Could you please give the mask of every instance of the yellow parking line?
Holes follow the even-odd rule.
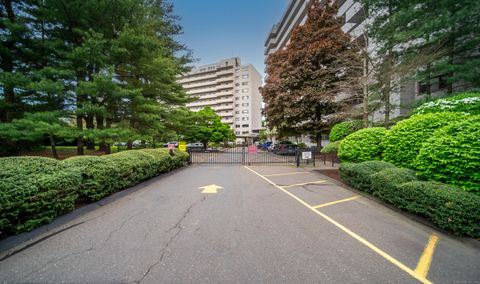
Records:
[[[245,168],[249,170],[268,182],[277,188],[290,196],[309,209],[335,226],[349,235],[381,256],[385,259],[404,271],[416,279],[423,283],[432,283],[427,279],[414,271],[402,263],[369,242],[365,239],[361,237],[344,226],[332,219],[328,216],[315,209],[304,201],[293,194],[286,190],[282,187],[274,183],[267,178],[258,173],[249,167],[245,166]]]
[[[419,261],[415,270],[416,273],[422,277],[427,277],[428,273],[431,263],[434,252],[439,238],[436,234],[432,234],[429,239],[429,240]]]
[[[301,174],[310,174],[310,172],[292,172],[290,173],[283,173],[273,174],[263,175],[267,177],[280,176],[292,175]]]
[[[318,180],[320,181],[315,181],[302,183],[290,185],[284,186],[281,187],[285,188],[289,188],[293,187],[306,185],[311,184],[315,184],[324,183],[327,181],[323,180]]]
[[[315,209],[316,209],[332,205],[339,203],[340,203],[353,200],[358,198],[361,196],[353,196],[353,197],[340,200],[331,202],[318,205],[312,207]]]

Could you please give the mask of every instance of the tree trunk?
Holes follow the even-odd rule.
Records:
[[[128,140],[127,143],[127,150],[132,150],[133,148],[133,141],[132,140]]]
[[[152,138],[152,148],[155,149],[156,147],[155,142],[155,138]]]
[[[84,144],[83,137],[81,136],[77,138],[77,155],[84,155]],[[78,128],[81,132],[83,129],[83,119],[81,115],[77,115],[77,130]]]
[[[315,139],[316,139],[317,151],[321,151],[320,150],[322,147],[322,136],[321,131],[317,133],[316,132]]]
[[[94,123],[94,118],[92,114],[90,114],[85,117],[86,124],[86,128],[89,129],[93,129],[95,128]],[[87,147],[85,147],[89,150],[95,150],[95,140],[90,138],[90,139],[87,140]]]
[[[58,154],[56,150],[55,140],[54,139],[53,135],[50,134],[49,137],[51,147],[52,155],[54,158],[58,160],[59,158]]]
[[[101,130],[104,129],[104,120],[102,116],[98,115],[96,115],[96,119],[97,129]],[[99,151],[104,152],[105,154],[109,154],[107,152],[107,145],[105,139],[106,138],[102,138],[99,144]]]
[[[366,53],[364,54],[363,63],[363,77],[364,82],[363,83],[363,119],[364,127],[367,128],[368,126],[368,119],[369,111],[368,106],[369,102],[368,89],[368,74],[369,70],[368,63],[368,58]]]

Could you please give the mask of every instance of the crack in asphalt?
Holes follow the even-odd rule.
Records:
[[[80,252],[73,252],[58,258],[51,260],[44,264],[39,268],[31,272],[25,276],[24,275],[24,279],[28,278],[31,274],[37,273],[45,268],[50,265],[56,263],[72,256],[75,256],[83,254],[92,251],[96,250],[99,246],[104,244],[108,242],[113,235],[115,233],[121,230],[126,224],[128,222],[134,218],[135,217],[145,212],[147,210],[145,209],[144,209],[139,212],[130,216],[129,218],[125,219],[119,227],[115,229],[110,232],[106,239],[99,244],[98,245],[94,244],[91,245],[88,249],[79,251]],[[66,231],[64,230],[69,229],[76,225],[77,226],[85,223],[94,219],[96,219],[106,214],[104,213],[99,216],[90,219],[76,224],[69,227],[62,231],[61,232]]]
[[[183,229],[184,228],[180,225],[183,221],[189,214],[194,206],[206,200],[206,196],[204,196],[201,200],[197,201],[192,204],[186,209],[181,217],[176,223],[176,224],[166,231],[165,233],[168,233],[176,229],[176,233],[172,235],[160,251],[160,255],[158,260],[148,267],[148,269],[143,273],[142,277],[138,280],[133,281],[132,283],[138,284],[142,282],[151,271],[153,269],[159,264],[162,262],[168,249],[171,244],[179,235]]]
[[[1,258],[0,257],[0,262],[13,256],[19,253],[28,249],[33,246],[53,237],[71,229],[99,218],[105,215],[107,213],[105,212],[104,212],[98,216],[89,219],[76,223],[57,231],[51,233],[35,241],[20,248],[16,250],[15,249]]]

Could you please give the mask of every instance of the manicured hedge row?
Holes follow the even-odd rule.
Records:
[[[448,185],[437,182],[427,181],[418,181],[414,172],[410,170],[401,168],[394,168],[391,164],[378,161],[373,161],[356,164],[351,164],[345,163],[340,165],[340,176],[347,184],[354,188],[368,192],[392,204],[397,207],[425,217],[441,228],[451,231],[454,233],[466,235],[477,238],[480,237],[480,196],[476,195]]]
[[[338,150],[338,156],[342,162],[361,162],[375,160],[380,160],[384,149],[383,142],[388,132],[387,128],[375,127],[373,128],[367,128],[359,130],[349,135],[340,142]]]
[[[50,158],[32,157],[18,157],[0,158],[0,237],[30,230],[43,224],[49,223],[57,216],[73,209],[77,201],[93,201],[98,200],[110,194],[134,185],[142,181],[181,166],[186,160],[187,154],[177,151],[171,157],[166,149],[152,149],[127,151],[99,157],[95,156],[81,156],[59,161]]]
[[[352,133],[363,128],[363,121],[359,120],[352,120],[348,121],[345,121],[334,125],[331,130],[330,133],[329,138],[330,142],[340,141],[342,139],[346,137]]]

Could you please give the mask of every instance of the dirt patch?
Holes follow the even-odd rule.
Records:
[[[337,169],[317,169],[319,170],[314,170],[319,173],[327,176],[331,178],[339,181],[342,182],[342,181],[339,174],[339,170]]]

